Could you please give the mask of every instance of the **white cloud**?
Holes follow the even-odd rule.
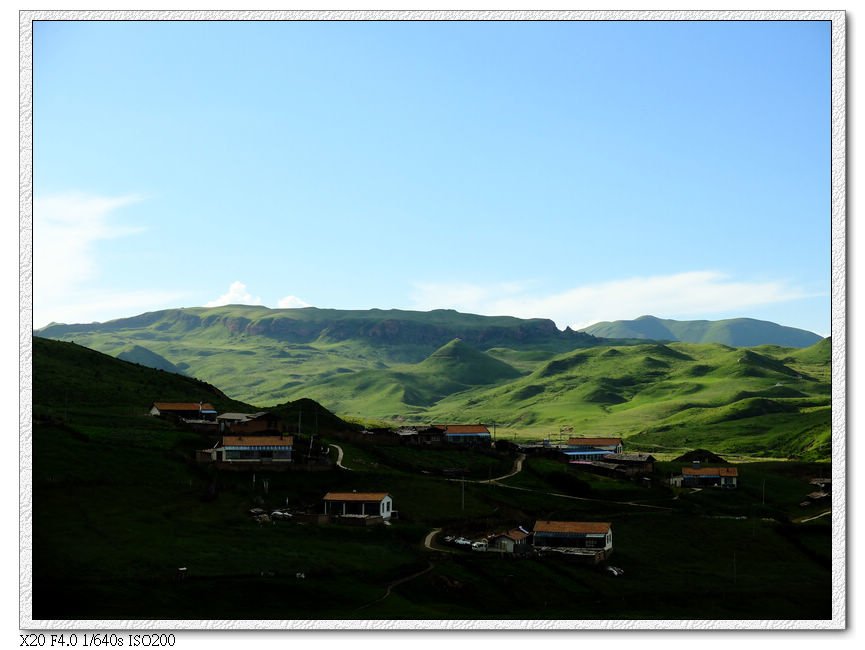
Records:
[[[605,320],[631,319],[649,314],[667,318],[698,318],[808,297],[804,292],[781,282],[737,281],[722,273],[711,271],[696,271],[664,276],[637,277],[579,286],[561,292],[544,295],[528,290],[527,285],[505,284],[486,286],[461,283],[457,284],[436,283],[416,284],[412,298],[415,309],[451,308],[460,311],[489,315],[510,315],[525,318],[551,318],[561,329],[567,325],[577,329]]]
[[[145,228],[118,223],[116,212],[143,199],[138,194],[111,197],[80,193],[68,193],[33,198],[33,326],[38,328],[53,322],[86,322],[101,321],[172,306],[185,296],[185,292],[147,289],[127,290],[95,286],[102,274],[95,254],[100,242],[142,233]]]
[[[209,302],[204,305],[206,307],[214,307],[232,304],[255,305],[262,305],[262,301],[260,297],[254,297],[249,293],[245,284],[239,281],[234,281],[229,287],[227,292],[214,300]]]
[[[277,305],[278,308],[299,308],[310,307],[311,305],[298,297],[289,295],[282,298],[278,300]]]
[[[125,226],[112,222],[114,212],[123,207],[140,201],[141,197],[134,195],[107,197],[75,193],[35,198],[33,204],[34,251],[33,256],[34,288],[34,300],[51,302],[55,299],[64,297],[98,275],[98,270],[94,256],[94,244],[99,241],[132,235],[142,231],[141,227]]]

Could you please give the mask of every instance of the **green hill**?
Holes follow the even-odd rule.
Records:
[[[648,342],[625,345],[549,328],[545,321],[482,317],[451,312],[335,312],[331,310],[272,310],[256,307],[229,307],[218,309],[171,310],[110,323],[42,330],[117,354],[138,346],[190,374],[230,391],[230,396],[259,409],[309,398],[341,417],[416,422],[440,421],[496,423],[504,435],[530,439],[557,433],[564,426],[586,434],[623,435],[633,447],[681,452],[695,445],[735,455],[828,458],[830,437],[831,343],[827,338],[806,349],[767,344],[747,349],[720,343]],[[81,360],[81,390],[64,389],[55,399],[67,401],[98,387],[96,402],[112,399],[116,384],[133,399],[200,399],[177,389],[176,395],[143,387],[124,389],[120,381],[93,384],[98,365]],[[304,423],[316,415],[299,413]],[[200,397],[215,402],[223,397]]]
[[[415,366],[415,372],[432,376],[445,376],[456,382],[468,385],[478,385],[495,383],[501,380],[518,377],[521,373],[513,367],[502,361],[473,348],[461,340],[457,338],[443,346],[434,352],[426,359]]]
[[[580,330],[598,337],[620,339],[647,339],[665,341],[677,341],[697,343],[718,343],[738,347],[751,347],[768,344],[790,347],[805,347],[813,345],[821,339],[817,334],[796,328],[782,326],[771,322],[747,318],[728,319],[713,321],[704,320],[684,321],[657,318],[653,316],[643,316],[634,320],[620,320],[612,322],[602,322]]]
[[[253,408],[247,404],[230,398],[213,385],[191,378],[117,359],[76,344],[33,337],[33,409],[45,409],[56,412],[64,409],[81,410],[94,409],[131,413],[144,413],[154,401],[211,402],[217,409],[241,411]]]
[[[237,399],[258,404],[273,404],[298,396],[298,387],[345,379],[341,376],[364,371],[394,369],[423,361],[458,337],[465,346],[459,354],[468,355],[473,351],[497,350],[495,358],[526,372],[534,362],[574,348],[599,344],[598,340],[588,334],[558,330],[552,320],[481,316],[446,310],[423,311],[383,310],[269,309],[265,307],[235,306],[165,310],[102,323],[71,325],[53,324],[35,332],[40,337],[72,341],[117,357],[139,346],[185,373],[222,387]],[[447,371],[456,371],[456,365],[473,366],[469,377],[456,380],[459,385],[479,383],[476,376],[490,370],[493,382],[509,372],[492,358],[485,360],[456,359]],[[147,363],[140,355],[136,360]]]
[[[128,349],[123,351],[117,355],[118,359],[177,374],[183,374],[180,369],[163,357],[140,345],[133,345]]]
[[[391,418],[396,419],[406,416],[421,416],[426,409],[445,397],[465,391],[477,386],[495,384],[520,376],[520,372],[508,364],[473,348],[459,339],[454,339],[434,352],[420,363],[395,365],[391,368],[365,370],[354,373],[343,373],[300,385],[293,389],[291,396],[308,396],[325,404],[332,410],[358,417]]]
[[[141,413],[153,399],[208,399],[221,409],[246,410],[248,405],[229,400],[218,389],[197,380],[125,362],[73,344],[36,338],[33,342],[32,508],[27,509],[32,541],[30,594],[33,620],[357,620],[362,628],[364,620],[566,620],[578,602],[586,619],[798,619],[831,617],[831,528],[819,504],[801,508],[809,478],[831,474],[829,465],[766,462],[743,465],[737,491],[673,490],[662,481],[677,464],[658,463],[649,486],[585,473],[536,455],[522,462],[522,471],[496,484],[485,480],[511,472],[516,455],[503,450],[433,449],[345,442],[326,435],[343,425],[312,400],[298,400],[272,408],[287,420],[343,446],[345,469],[273,472],[265,465],[248,474],[195,463],[195,451],[213,443],[213,439]],[[683,346],[594,349],[578,363],[540,366],[537,373],[475,390],[502,390],[510,383],[533,382],[555,389],[558,382],[610,379],[623,398],[640,394],[645,370],[687,387],[693,381],[692,364],[707,366],[699,382],[735,363],[741,352],[718,346]],[[495,554],[459,550],[431,553],[424,545],[432,530],[441,529],[434,543],[441,546],[445,534],[478,537],[541,519],[614,522],[616,565],[626,567],[626,578],[613,578],[600,567],[548,557],[530,557],[510,562]],[[388,526],[311,525],[297,514],[321,512],[323,495],[332,491],[388,491],[400,516]],[[261,525],[251,516],[251,509],[290,508],[297,516]],[[447,479],[443,468],[467,468],[470,477],[464,483]],[[456,349],[457,368],[478,361],[474,354]],[[312,437],[297,443],[297,458],[313,454]],[[745,397],[744,406],[764,411],[769,400]],[[738,552],[738,579],[732,579],[729,558]],[[793,525],[791,518],[814,520]]]
[[[563,426],[570,426],[577,435],[613,435],[627,437],[629,447],[658,451],[684,451],[697,445],[721,452],[755,456],[799,456],[811,459],[829,458],[831,429],[831,386],[818,367],[796,361],[797,350],[778,347],[773,355],[714,344],[653,344],[585,349],[561,355],[541,365],[531,374],[492,388],[478,388],[447,397],[425,412],[430,419],[496,422],[505,435],[555,435]],[[800,351],[809,361],[820,348]]]

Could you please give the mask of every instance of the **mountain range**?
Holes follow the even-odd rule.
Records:
[[[569,428],[584,434],[622,435],[645,449],[686,449],[695,441],[717,452],[827,457],[830,432],[830,339],[823,339],[807,349],[771,344],[744,348],[718,343],[658,342],[634,336],[647,330],[630,329],[626,339],[600,338],[589,333],[558,330],[551,321],[479,316],[444,310],[432,312],[377,310],[348,312],[315,309],[273,310],[262,307],[232,307],[165,310],[105,323],[49,326],[37,332],[37,336],[67,340],[139,364],[198,377],[239,401],[261,407],[312,398],[342,418],[415,422],[442,421],[495,423],[504,434],[535,438]],[[672,333],[667,321],[656,320]],[[719,325],[713,332],[730,331]]]

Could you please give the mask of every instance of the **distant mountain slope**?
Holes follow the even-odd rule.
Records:
[[[508,364],[473,348],[459,339],[455,339],[437,350],[420,363],[396,365],[390,368],[365,370],[354,373],[344,373],[298,385],[288,394],[292,397],[308,396],[324,403],[331,409],[361,417],[398,417],[402,415],[418,414],[447,396],[465,391],[473,387],[500,383],[521,376],[520,372]]]
[[[160,355],[140,345],[134,345],[117,355],[118,359],[160,370],[177,374],[185,374],[172,363]]]
[[[477,385],[495,383],[503,379],[518,377],[521,373],[507,363],[473,348],[459,339],[454,339],[434,352],[426,359],[415,366],[415,372],[423,374],[445,376],[457,382],[469,385]]]
[[[535,431],[553,435],[564,426],[572,427],[575,435],[614,435],[626,437],[629,448],[680,452],[698,446],[718,452],[749,455],[827,459],[831,450],[831,388],[825,356],[824,342],[803,350],[779,347],[744,350],[718,344],[669,343],[586,348],[567,353],[541,364],[532,373],[494,387],[480,387],[449,396],[423,412],[426,418],[434,420],[496,421],[503,431]]]
[[[592,336],[567,329],[561,332],[549,319],[522,319],[506,316],[493,317],[462,313],[451,310],[435,310],[427,312],[400,310],[344,310],[309,308],[295,309],[271,309],[261,306],[228,305],[223,307],[170,309],[99,323],[69,325],[53,323],[35,332],[42,337],[64,339],[83,334],[131,334],[148,330],[156,340],[163,335],[188,334],[208,330],[213,335],[223,338],[233,335],[258,336],[286,343],[338,342],[361,339],[376,343],[425,345],[435,349],[458,337],[467,343],[487,347],[515,343],[565,341],[568,345],[593,341]]]
[[[422,362],[445,346],[438,356],[431,358],[417,371],[431,377],[437,365],[444,373],[437,387],[421,387],[419,376],[407,381],[413,401],[427,402],[446,388],[441,381],[451,381],[455,390],[468,384],[491,383],[516,372],[508,360],[517,359],[522,372],[534,364],[527,359],[547,359],[562,352],[600,343],[595,337],[567,329],[561,332],[551,320],[480,316],[447,310],[425,312],[390,310],[269,309],[265,307],[235,305],[215,308],[170,309],[107,322],[75,325],[52,324],[35,332],[38,336],[75,342],[114,356],[137,351],[133,358],[140,363],[174,368],[224,388],[236,399],[262,405],[277,403],[298,396],[298,388],[333,381],[351,391],[352,384],[363,379],[346,379],[347,374],[386,370],[402,371],[402,366]],[[387,392],[399,391],[402,380],[387,380]],[[458,337],[462,345],[449,351],[446,346]],[[496,356],[477,357],[490,349],[497,350]],[[380,384],[382,376],[373,379]]]
[[[652,316],[643,316],[634,320],[622,320],[611,322],[601,322],[580,330],[598,337],[618,339],[647,339],[663,341],[678,341],[696,343],[719,343],[736,347],[750,347],[769,344],[787,347],[808,347],[820,341],[821,337],[811,332],[770,322],[747,318],[742,318],[711,321],[707,320],[681,321],[662,319]]]

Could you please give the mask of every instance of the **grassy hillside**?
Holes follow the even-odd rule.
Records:
[[[755,463],[741,466],[742,489],[734,493],[676,491],[660,484],[669,467],[661,466],[650,487],[575,473],[550,459],[530,458],[522,472],[499,484],[450,481],[440,475],[443,468],[468,467],[470,479],[485,479],[508,472],[515,458],[506,452],[363,447],[327,437],[340,422],[308,400],[276,407],[288,421],[298,417],[344,449],[346,470],[249,474],[219,471],[193,463],[193,453],[209,439],[141,414],[141,405],[157,399],[206,399],[221,408],[245,409],[212,387],[192,379],[137,366],[71,344],[36,339],[33,352],[34,414],[55,412],[69,401],[68,418],[36,417],[33,428],[32,521],[33,618],[43,620],[252,619],[541,619],[823,619],[831,614],[830,526],[827,517],[800,524],[796,522],[822,513],[816,505],[803,510],[798,504],[811,488],[808,477],[828,475],[828,465]],[[626,568],[623,580],[596,568],[541,557],[517,561],[473,552],[429,552],[422,542],[433,529],[471,536],[553,518],[614,522],[614,564]],[[388,527],[318,526],[288,522],[259,525],[248,514],[252,507],[320,510],[322,495],[331,490],[388,491],[400,518]],[[536,380],[549,379],[593,360],[575,364],[567,355],[538,371]],[[683,352],[671,348],[673,355],[656,348],[648,357],[671,360]]]
[[[670,453],[697,445],[743,456],[827,459],[830,446],[831,341],[825,339],[806,349],[766,345],[745,349],[722,344],[654,343],[603,345],[605,339],[575,339],[566,332],[547,332],[547,322],[475,316],[449,312],[339,312],[332,310],[278,310],[238,306],[214,309],[171,310],[99,325],[45,328],[46,333],[75,337],[77,342],[93,342],[112,355],[139,345],[139,358],[156,357],[193,376],[229,389],[231,397],[263,407],[309,398],[344,418],[418,422],[441,421],[496,423],[504,435],[526,439],[559,434],[561,428],[572,427],[576,433],[622,435],[641,448]],[[462,332],[433,347],[433,343],[456,328]],[[640,319],[655,327],[667,321]]]
[[[830,412],[831,387],[819,356],[826,343],[799,352],[785,348],[742,350],[721,345],[655,344],[585,349],[562,355],[540,366],[529,375],[490,389],[479,388],[448,397],[426,411],[427,416],[438,420],[496,421],[504,436],[557,435],[561,426],[571,426],[577,435],[620,435],[628,438],[629,446],[658,451],[706,446],[717,451],[757,456],[828,458],[831,429]]]
[[[428,408],[444,398],[476,387],[501,383],[521,375],[518,370],[504,362],[472,348],[456,338],[431,354],[428,358],[417,364],[400,364],[388,369],[365,370],[353,373],[343,373],[316,381],[301,384],[289,392],[289,396],[307,396],[325,404],[329,409],[356,417],[395,419],[410,416],[422,416]]]
[[[144,348],[158,368],[167,362],[182,372],[222,387],[237,399],[263,405],[303,396],[295,390],[312,382],[325,383],[348,373],[397,368],[402,365],[419,363],[456,338],[462,339],[461,355],[496,347],[548,357],[571,349],[599,343],[593,336],[568,330],[559,331],[550,320],[479,316],[447,310],[420,312],[397,310],[376,310],[350,311],[309,308],[272,310],[264,307],[236,306],[166,310],[108,322],[79,325],[52,324],[36,332],[41,337],[70,341],[113,355],[128,354],[130,349]],[[493,373],[493,381],[509,371],[491,360],[475,361],[475,374],[485,370]],[[134,360],[146,364],[148,355],[140,351]],[[455,381],[461,386],[478,382],[460,378]]]
[[[821,337],[811,332],[766,321],[746,318],[729,319],[713,321],[704,320],[688,321],[679,321],[668,319],[660,319],[653,316],[643,316],[634,320],[623,320],[597,323],[580,331],[604,338],[633,339],[646,339],[664,341],[676,341],[696,343],[717,343],[739,347],[750,347],[768,344],[790,347],[808,347],[819,341]]]
[[[62,410],[97,409],[122,413],[146,413],[152,403],[156,401],[210,402],[219,410],[250,410],[249,405],[230,398],[213,385],[191,378],[117,359],[76,344],[33,337],[33,408],[57,413]]]

